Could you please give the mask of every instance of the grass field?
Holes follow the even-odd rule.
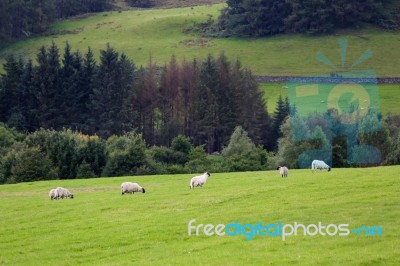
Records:
[[[385,117],[389,113],[396,114],[400,114],[400,104],[399,106],[400,98],[400,84],[378,84],[377,88],[378,94],[377,94],[379,102],[375,105],[380,107],[379,108],[381,112]],[[260,88],[264,93],[264,98],[267,103],[267,107],[269,114],[273,114],[276,107],[276,104],[280,95],[284,98],[287,97],[286,83],[282,82],[275,83],[260,83]],[[311,111],[319,108],[314,108],[311,104],[309,107]],[[308,105],[306,101],[305,105]]]
[[[123,51],[138,65],[146,65],[151,55],[156,63],[161,65],[168,61],[173,53],[180,59],[204,58],[208,53],[216,55],[222,52],[234,60],[238,58],[242,61],[243,65],[253,70],[255,75],[315,75],[331,73],[339,70],[343,71],[365,69],[374,69],[378,76],[386,77],[391,76],[400,76],[400,69],[397,62],[400,57],[400,50],[397,46],[400,42],[400,32],[391,32],[370,28],[366,29],[342,31],[329,36],[285,35],[267,38],[251,39],[225,38],[203,38],[196,34],[185,34],[184,30],[191,27],[194,22],[206,21],[209,15],[216,20],[224,4],[178,8],[141,10],[102,13],[84,18],[77,18],[56,23],[50,28],[51,35],[39,37],[34,37],[8,45],[0,50],[0,63],[4,62],[5,56],[10,53],[19,54],[26,58],[34,58],[41,45],[49,45],[53,39],[62,50],[67,40],[71,44],[73,49],[78,49],[85,53],[88,46],[92,47],[98,57],[100,49],[104,49],[108,43],[119,51]],[[335,69],[320,62],[316,59],[316,52],[324,53],[335,65],[341,65],[339,43],[339,38],[348,38],[347,55],[344,68],[340,67]],[[353,69],[349,67],[368,49],[372,50],[374,56]]]
[[[310,265],[400,265],[400,232],[398,228],[400,213],[400,188],[398,175],[400,166],[357,169],[334,169],[330,172],[311,174],[310,170],[291,170],[287,179],[281,179],[277,171],[212,174],[204,188],[190,191],[188,187],[190,175],[124,177],[77,180],[44,181],[0,186],[0,265],[140,265],[287,265],[291,264]],[[262,236],[258,235],[246,242],[245,236],[222,236],[188,235],[188,221],[196,219],[193,225],[206,224],[257,223],[310,224],[349,224],[349,229],[365,226],[380,226],[383,230],[383,236],[371,236],[350,234],[346,236],[288,236],[284,242],[281,237]],[[119,186],[122,181],[135,181],[146,188],[146,194],[120,195]],[[48,190],[58,186],[68,187],[74,194],[74,199],[51,201],[48,196]]]

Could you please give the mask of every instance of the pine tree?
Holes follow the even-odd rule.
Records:
[[[230,63],[225,55],[221,54],[216,62],[218,68],[218,72],[219,76],[216,81],[216,86],[214,92],[217,107],[218,121],[216,125],[216,142],[215,146],[220,150],[225,146],[228,145],[229,137],[231,133],[234,129],[236,125],[237,118],[237,114],[235,112],[235,92],[231,83],[231,67]]]
[[[193,108],[194,113],[193,118],[194,128],[196,133],[194,140],[195,145],[206,144],[206,151],[209,153],[213,152],[219,149],[221,147],[215,147],[216,141],[216,127],[219,122],[217,102],[214,93],[215,88],[219,75],[217,66],[214,58],[210,55],[207,57],[200,66],[199,86],[195,89]]]
[[[18,129],[22,131],[33,132],[39,128],[36,111],[38,110],[39,106],[38,101],[36,97],[36,89],[34,83],[34,68],[31,60],[29,60],[25,66],[22,74],[21,79],[18,90],[20,95],[19,98],[19,112],[21,115],[23,122]]]
[[[80,114],[77,127],[84,132],[86,132],[89,134],[94,134],[96,130],[93,125],[95,125],[94,119],[91,118],[93,114],[91,110],[91,95],[93,94],[93,90],[95,79],[97,75],[98,66],[97,66],[92,49],[89,47],[83,59],[81,72],[80,70],[78,85],[79,83],[79,105],[78,109]]]
[[[130,129],[128,113],[128,99],[130,87],[134,82],[133,78],[134,66],[123,54],[119,59],[119,54],[108,44],[106,50],[101,50],[100,63],[96,78],[94,83],[93,92],[91,96],[92,114],[92,126],[99,135],[106,138],[114,134],[120,134]]]
[[[276,108],[274,114],[271,131],[272,143],[274,143],[273,149],[275,149],[279,138],[282,137],[282,132],[281,134],[280,128],[283,122],[288,115],[289,114],[288,105],[288,101],[283,101],[281,94],[278,99]]]
[[[60,108],[63,98],[63,96],[60,92],[60,80],[59,78],[60,66],[58,49],[54,41],[48,51],[43,45],[40,49],[37,58],[38,65],[35,69],[35,85],[37,94],[37,98],[39,102],[37,113],[38,117],[39,126],[46,128],[52,128],[57,129],[60,125],[58,121],[61,115]]]
[[[23,64],[22,60],[18,60],[12,55],[8,56],[4,65],[5,74],[2,74],[1,80],[2,86],[0,93],[0,121],[7,123],[9,119],[13,116],[13,112],[17,111],[19,103],[18,91],[18,87],[23,70]]]
[[[231,79],[235,94],[235,112],[237,116],[237,124],[242,126],[257,145],[262,145],[266,148],[270,148],[270,120],[265,103],[263,99],[263,92],[259,90],[258,83],[250,71],[242,68],[240,62],[236,61],[232,68],[232,74]]]

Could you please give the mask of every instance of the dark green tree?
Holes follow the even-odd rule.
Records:
[[[136,174],[139,168],[144,165],[145,161],[145,153],[146,145],[141,135],[132,133],[127,135],[117,137],[119,136],[112,136],[107,140],[106,145],[107,162],[103,170],[102,176],[115,176],[132,175]]]
[[[8,56],[4,65],[5,74],[2,74],[0,82],[2,83],[0,89],[0,121],[7,123],[12,116],[14,111],[18,110],[19,101],[19,93],[18,88],[22,74],[24,70],[24,65],[22,60],[18,60],[12,55]]]
[[[99,136],[106,138],[114,134],[119,134],[132,130],[129,115],[129,97],[134,81],[134,65],[124,54],[120,56],[114,49],[107,45],[106,49],[101,51],[100,59],[100,63],[91,96],[91,107],[92,113],[91,126]]]
[[[61,127],[59,121],[61,115],[60,108],[63,98],[60,88],[60,77],[59,73],[61,68],[60,64],[59,51],[54,41],[48,50],[45,46],[41,47],[37,56],[37,61],[38,65],[35,69],[34,81],[36,89],[36,97],[39,103],[38,110],[35,111],[38,119],[39,125],[44,128],[52,128],[56,129]]]
[[[284,121],[287,117],[289,113],[288,107],[287,103],[283,100],[281,95],[280,95],[277,102],[276,108],[274,113],[271,131],[272,142],[276,144],[273,147],[273,149],[276,149],[277,142],[280,137],[282,137],[282,133],[280,129],[281,126]]]

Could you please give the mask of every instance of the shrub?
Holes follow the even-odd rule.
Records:
[[[29,147],[25,146],[21,151],[17,152],[15,156],[15,160],[11,168],[12,175],[10,180],[13,182],[21,182],[43,180],[57,179],[57,171],[52,164],[51,160],[42,152],[40,151],[39,147]]]
[[[146,148],[145,143],[140,134],[131,133],[123,136],[112,136],[107,140],[106,145],[107,162],[102,173],[103,176],[115,176],[132,175],[136,174],[139,168],[145,164],[145,152]]]
[[[179,135],[172,140],[171,149],[178,152],[181,152],[188,155],[193,148],[193,146],[190,141],[190,138],[183,135]]]

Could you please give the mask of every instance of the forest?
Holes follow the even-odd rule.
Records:
[[[49,48],[43,46],[38,53],[36,62],[28,61],[10,56],[4,65],[5,73],[1,76],[0,91],[0,121],[20,131],[33,132],[41,128],[58,130],[68,128],[90,135],[96,135],[105,139],[113,135],[120,135],[133,131],[141,133],[147,145],[170,145],[173,138],[180,134],[186,135],[192,140],[194,145],[206,144],[207,153],[221,151],[236,125],[242,125],[256,144],[271,149],[278,138],[273,139],[267,138],[272,121],[267,112],[263,96],[251,71],[242,67],[239,61],[232,62],[222,53],[217,59],[210,55],[202,61],[194,60],[179,62],[172,56],[169,63],[162,67],[155,66],[150,58],[147,67],[137,66],[123,54],[120,54],[108,45],[104,50],[100,51],[100,60],[96,63],[91,48],[83,55],[78,51],[73,52],[68,42],[61,57],[58,47],[53,43]],[[276,127],[280,125],[284,117],[280,117]]]
[[[226,8],[221,11],[221,14],[216,24],[212,26],[211,34],[218,36],[268,36],[285,33],[297,33],[320,34],[331,33],[338,29],[353,28],[369,24],[389,29],[399,29],[400,25],[400,2],[397,0],[371,0],[367,1],[357,0],[288,0],[284,1],[276,0],[228,0]]]
[[[178,62],[173,55],[165,66],[156,66],[150,56],[148,66],[137,66],[131,60],[108,45],[100,53],[99,63],[95,60],[91,48],[84,54],[77,50],[73,51],[67,42],[62,54],[53,42],[49,47],[43,46],[39,51],[35,62],[10,55],[4,65],[5,72],[0,79],[0,183],[9,183],[48,179],[66,179],[88,177],[175,173],[214,172],[249,171],[275,169],[277,165],[285,164],[292,168],[307,168],[315,156],[322,158],[335,167],[342,167],[399,164],[400,154],[400,116],[390,114],[385,118],[378,112],[371,109],[352,126],[346,126],[346,116],[333,109],[300,117],[295,106],[286,99],[279,97],[274,114],[269,114],[259,85],[249,69],[243,68],[238,60],[232,62],[222,53],[216,59],[211,55],[200,61],[195,59]],[[303,139],[295,139],[296,135],[307,136]],[[351,136],[351,143],[343,136]]]

